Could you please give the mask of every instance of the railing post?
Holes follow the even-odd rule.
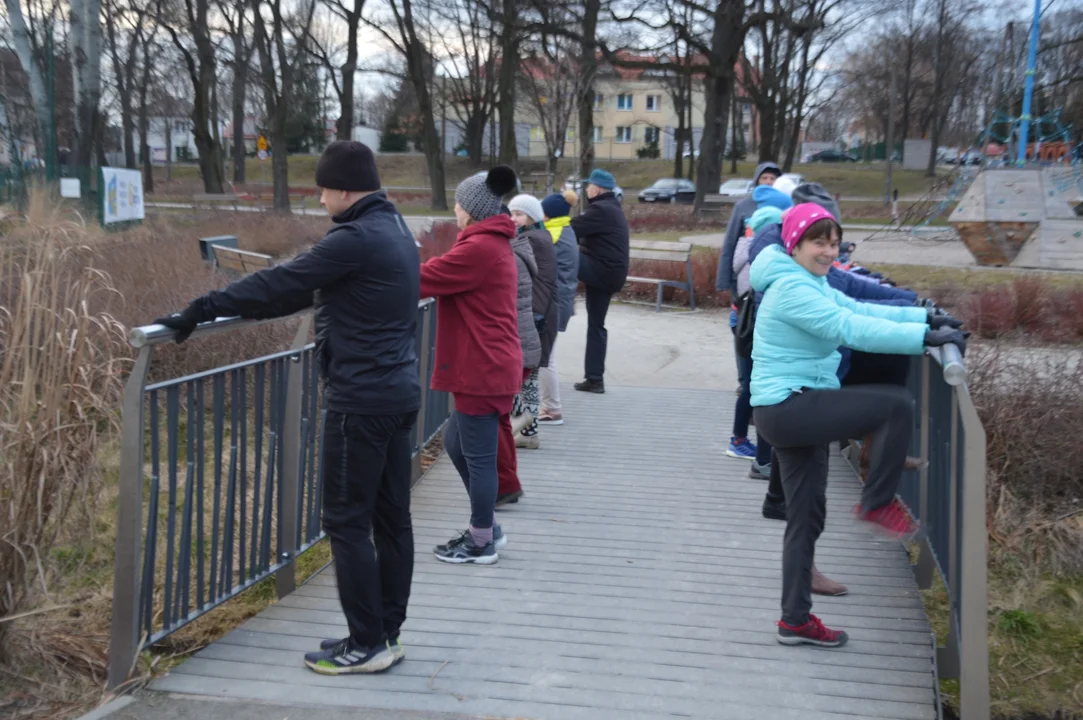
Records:
[[[962,542],[960,582],[960,694],[962,720],[986,720],[990,716],[987,620],[987,542],[986,507],[986,436],[966,385],[955,388],[964,435],[964,466],[962,476]]]
[[[957,678],[960,673],[959,638],[957,623],[958,599],[960,595],[958,562],[959,532],[958,512],[960,475],[958,465],[958,455],[956,451],[958,441],[959,409],[957,388],[952,388],[948,422],[949,426],[948,488],[948,549],[947,558],[941,558],[941,567],[948,576],[943,578],[947,590],[949,610],[948,635],[944,646],[938,650],[938,663],[940,667],[940,676],[948,678]]]
[[[920,457],[925,463],[919,474],[919,516],[922,523],[929,523],[929,484],[931,443],[929,438],[931,429],[930,412],[930,385],[932,358],[926,353],[921,356],[921,384]],[[935,569],[935,561],[930,541],[927,535],[922,541],[917,562],[913,569],[917,585],[921,590],[931,587]]]
[[[114,581],[109,660],[107,684],[109,689],[115,689],[126,681],[134,668],[140,645],[140,587],[142,538],[142,503],[144,468],[143,414],[144,406],[144,390],[154,349],[150,345],[141,347],[123,391],[122,418]]]
[[[299,548],[298,539],[298,515],[300,506],[301,470],[301,424],[303,381],[303,366],[301,355],[308,339],[312,316],[308,313],[301,321],[291,347],[297,353],[289,358],[286,386],[286,398],[280,439],[283,467],[280,481],[278,529],[278,558],[282,566],[276,573],[276,592],[279,599],[289,594],[296,588],[294,559]]]
[[[434,330],[432,319],[434,302],[430,301],[419,308],[420,318],[420,323],[416,332],[421,339],[418,359],[419,367],[419,378],[421,386],[421,404],[416,420],[414,434],[416,451],[413,456],[411,464],[411,485],[417,482],[422,473],[422,453],[426,440],[426,422],[428,406],[431,398],[429,383],[431,372],[431,347],[430,336]]]

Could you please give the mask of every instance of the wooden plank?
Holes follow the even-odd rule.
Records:
[[[676,241],[658,241],[644,240],[632,238],[630,241],[630,248],[634,250],[659,250],[686,253],[690,253],[692,249],[692,243]]]
[[[888,718],[932,720],[935,716],[929,628],[903,546],[861,529],[849,512],[861,489],[841,459],[835,459],[829,475],[828,525],[817,546],[817,566],[851,587],[849,597],[815,599],[814,611],[830,626],[847,629],[851,644],[835,650],[781,647],[775,640],[784,524],[759,516],[765,484],[747,479],[747,462],[722,460],[725,440],[716,433],[690,433],[671,419],[675,406],[722,426],[732,421],[732,392],[619,388],[601,399],[568,393],[567,410],[582,426],[544,431],[544,450],[518,456],[527,496],[496,515],[510,540],[495,567],[453,566],[435,562],[430,548],[465,527],[470,505],[453,466],[442,456],[414,491],[415,560],[412,598],[403,634],[408,660],[385,675],[327,678],[301,667],[299,653],[315,648],[318,639],[345,633],[333,571],[326,571],[151,685],[157,690],[310,706],[341,706],[555,720],[652,720],[664,718]],[[664,543],[651,528],[667,528]]]

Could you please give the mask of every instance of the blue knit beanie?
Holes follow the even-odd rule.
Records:
[[[614,176],[610,173],[604,170],[598,169],[594,169],[588,179],[588,183],[606,190],[614,190],[616,183]]]
[[[782,220],[782,211],[775,207],[768,206],[758,208],[747,220],[747,226],[755,233],[768,224],[781,224]]]
[[[551,218],[563,217],[569,215],[571,210],[571,206],[563,195],[558,193],[554,193],[545,197],[541,202],[541,206],[546,217]]]
[[[793,207],[793,202],[789,196],[782,192],[770,186],[757,186],[753,193],[753,198],[759,208],[771,207],[776,208],[780,211],[783,211]]]

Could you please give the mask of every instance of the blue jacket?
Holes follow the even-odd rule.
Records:
[[[918,294],[910,290],[895,288],[866,280],[846,271],[833,267],[828,274],[827,280],[831,287],[856,300],[867,302],[878,302],[897,305],[913,305]],[[770,224],[760,229],[753,239],[749,255],[749,261],[753,263],[762,250],[771,245],[782,245],[781,224]],[[757,292],[756,298],[757,306],[762,298],[762,292]]]
[[[813,275],[800,266],[778,245],[763,250],[752,264],[750,277],[753,288],[765,294],[756,317],[752,355],[751,406],[763,406],[781,403],[794,392],[804,388],[833,390],[841,387],[837,372],[840,359],[838,346],[876,353],[919,355],[923,350],[927,315],[925,309],[856,302],[831,287],[825,278]]]

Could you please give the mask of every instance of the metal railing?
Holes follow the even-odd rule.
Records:
[[[307,342],[312,316],[304,312],[292,345],[282,352],[150,385],[146,382],[156,346],[173,340],[173,332],[159,324],[133,329],[129,341],[139,352],[124,389],[112,623],[108,683],[112,689],[128,680],[140,649],[165,637],[273,574],[279,598],[296,589],[294,559],[324,536],[321,526],[322,480],[320,464],[324,418],[314,345]],[[419,302],[416,342],[423,401],[414,431],[413,480],[421,475],[421,449],[441,430],[449,415],[449,395],[428,389],[434,359],[436,329],[434,300]],[[190,341],[261,324],[231,317],[198,326]]]
[[[936,655],[939,677],[960,679],[960,712],[962,720],[988,720],[989,712],[987,609],[986,435],[968,390],[966,367],[955,345],[928,349],[926,354],[912,362],[908,386],[916,401],[915,426],[910,453],[928,461],[923,470],[905,473],[898,493],[923,526],[918,559],[914,571],[920,589],[930,588],[937,569],[946,587],[949,604],[948,633]]]

